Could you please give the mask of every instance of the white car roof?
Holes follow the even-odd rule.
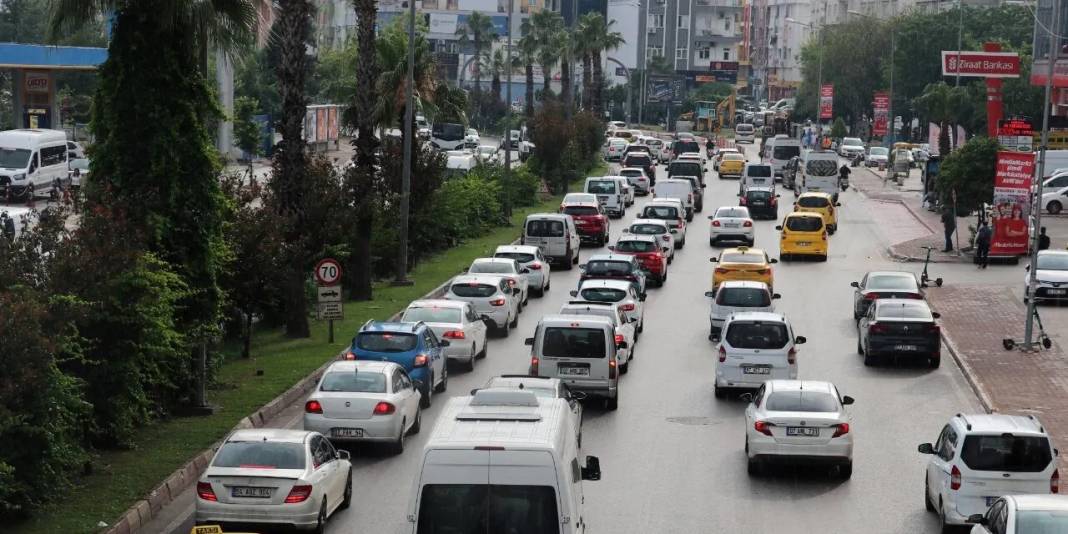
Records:
[[[719,290],[734,288],[761,289],[770,291],[766,283],[755,281],[744,281],[730,280],[728,281],[724,281],[719,284]]]
[[[400,366],[394,362],[382,361],[360,360],[345,360],[343,361],[335,361],[326,369],[325,373],[334,372],[346,372],[350,373],[363,371],[367,372],[384,373],[387,371]]]
[[[311,431],[275,428],[260,428],[258,429],[244,429],[236,430],[227,437],[227,441],[266,441],[296,443],[303,443],[312,432]]]
[[[965,424],[966,430],[970,433],[988,434],[1010,432],[1014,434],[1046,435],[1043,427],[1036,417],[1028,416],[1001,414],[957,414],[956,418]]]
[[[810,380],[787,380],[778,379],[766,381],[768,391],[811,391],[829,393],[833,393],[835,390],[832,384],[826,381]]]
[[[662,205],[669,204],[673,206],[680,207],[682,206],[682,201],[678,199],[670,198],[654,198],[653,200],[646,203],[645,206],[658,205]]]
[[[463,301],[459,301],[442,299],[423,299],[414,301],[409,304],[408,308],[449,308],[462,309],[467,303]]]
[[[624,167],[620,169],[621,173],[625,171],[629,171],[640,172],[644,174],[644,169],[639,167]]]
[[[564,221],[565,220],[571,219],[571,216],[566,214],[552,213],[535,213],[527,216],[527,220],[547,219]]]
[[[748,311],[744,312],[734,312],[728,320],[731,321],[738,320],[772,322],[787,323],[789,322],[783,314],[772,312],[755,312]]]
[[[481,258],[477,258],[473,260],[472,265],[481,264],[493,264],[498,263],[512,265],[515,261],[514,259],[508,258],[486,257]]]
[[[547,326],[557,326],[570,327],[578,323],[577,327],[602,326],[600,327],[614,328],[611,322],[607,317],[592,315],[575,315],[554,314],[543,316],[539,324]]]
[[[466,283],[472,283],[492,285],[496,286],[501,280],[504,275],[498,274],[481,273],[477,274],[468,274],[456,276],[452,281],[450,285]]]
[[[1038,494],[1030,494],[1026,495],[1010,495],[1005,497],[1015,502],[1017,510],[1036,510],[1063,511],[1068,510],[1068,495]]]
[[[495,250],[495,254],[500,253],[521,253],[536,254],[539,250],[538,246],[520,245],[500,245]]]
[[[668,226],[668,222],[661,219],[646,219],[641,218],[637,219],[634,219],[628,227],[633,226],[639,224],[653,224],[665,227],[666,229]]]
[[[603,279],[591,279],[580,282],[579,290],[586,288],[602,288],[628,290],[632,286],[632,282],[625,280]]]

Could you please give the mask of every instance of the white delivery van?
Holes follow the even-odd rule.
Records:
[[[739,188],[739,195],[742,195],[749,187],[766,188],[775,188],[772,165],[765,163],[747,163],[744,167],[740,181]]]
[[[671,179],[662,179],[657,182],[653,189],[654,199],[666,198],[679,200],[683,205],[685,209],[685,217],[688,222],[692,221],[695,207],[693,183],[690,180],[670,178]]]
[[[828,150],[806,150],[802,155],[798,167],[798,171],[795,180],[795,193],[799,194],[807,192],[824,192],[832,195],[835,202],[837,202],[840,188],[838,173],[838,157],[835,152]]]
[[[740,123],[735,126],[735,143],[754,143],[755,139],[755,128],[752,124],[744,123]]]
[[[789,161],[792,157],[801,155],[801,144],[799,139],[793,138],[783,134],[778,134],[774,139],[774,143],[771,148],[769,162],[773,166],[775,176],[781,180],[783,172],[783,168]]]
[[[460,150],[451,150],[446,152],[447,158],[445,172],[445,177],[461,177],[472,171],[478,164],[478,159],[472,154],[466,151]]]
[[[55,181],[65,181],[68,176],[68,149],[66,135],[64,131],[41,129],[17,129],[0,132],[0,198],[4,198],[9,193],[15,199],[28,199],[30,195],[50,191]]]
[[[407,515],[412,533],[477,532],[503,533],[524,532],[571,534],[586,532],[588,527],[584,510],[583,482],[600,480],[599,458],[586,456],[582,467],[571,411],[567,400],[562,398],[540,398],[532,391],[508,388],[489,388],[476,391],[473,396],[450,399],[443,410],[422,453],[421,467],[413,485]]]
[[[570,215],[557,213],[539,213],[528,215],[524,224],[524,229],[520,244],[525,245],[537,246],[541,252],[549,261],[562,264],[564,270],[569,270],[579,262],[580,239],[573,219]]]
[[[597,195],[598,201],[603,205],[605,210],[610,215],[620,219],[625,213],[625,197],[626,195],[621,183],[613,177],[587,177],[585,183],[583,192],[589,193]]]

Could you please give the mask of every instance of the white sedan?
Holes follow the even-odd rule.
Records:
[[[644,303],[645,297],[639,294],[636,288],[630,281],[623,280],[593,279],[580,282],[578,289],[570,292],[571,296],[584,301],[617,303],[631,321],[636,322],[635,337],[638,337],[644,328]]]
[[[440,299],[414,300],[402,314],[401,322],[424,322],[434,333],[437,338],[449,340],[450,345],[444,349],[447,359],[458,361],[469,370],[474,370],[475,360],[485,358],[488,350],[487,339],[488,325],[475,311],[470,302]]]
[[[1042,198],[1042,209],[1051,214],[1055,215],[1060,213],[1068,204],[1068,187],[1063,187],[1058,190],[1043,193]]]
[[[198,481],[196,488],[195,524],[241,523],[265,526],[323,530],[329,516],[338,510],[348,508],[352,499],[352,465],[347,451],[338,451],[321,433],[302,430],[264,429],[239,429],[227,437]]]
[[[745,394],[742,398],[751,400],[745,412],[745,448],[749,475],[759,475],[765,463],[795,461],[837,466],[840,477],[846,480],[852,476],[853,434],[850,423],[852,419],[843,406],[853,404],[853,398],[846,396],[842,397],[835,386],[829,382],[805,380],[768,380],[753,394]]]
[[[715,214],[709,216],[710,224],[710,232],[709,243],[712,247],[723,241],[739,241],[750,247],[755,245],[755,233],[752,219],[747,208],[743,206],[725,206],[717,209]]]
[[[494,258],[501,258],[512,259],[518,262],[520,266],[528,271],[524,276],[528,281],[528,287],[534,296],[541,297],[550,287],[551,267],[538,246],[522,245],[503,245],[497,247],[494,253]],[[595,195],[593,202],[596,202]]]
[[[468,128],[466,132],[464,140],[464,146],[470,148],[479,147],[481,139],[479,133],[476,129],[472,129]]]
[[[500,162],[499,147],[490,145],[479,145],[474,152],[475,158],[480,162],[484,164],[496,164]]]
[[[529,301],[529,280],[526,276],[531,270],[521,266],[518,261],[508,258],[489,257],[475,259],[467,270],[468,274],[483,274],[500,275],[506,279],[510,287],[519,288],[520,292],[518,296],[519,302],[519,312]]]
[[[1036,264],[1036,294],[1039,301],[1043,299],[1068,299],[1068,251],[1056,250],[1043,250],[1038,253]],[[1024,278],[1025,300],[1030,296],[1029,289],[1030,273],[1026,273]],[[1030,265],[1024,269],[1029,270]]]

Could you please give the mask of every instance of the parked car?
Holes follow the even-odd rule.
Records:
[[[1061,213],[1065,206],[1068,206],[1068,187],[1063,187],[1056,190],[1044,192],[1042,196],[1042,209],[1050,214],[1055,215]]]
[[[880,359],[885,357],[904,358],[923,361],[933,368],[937,368],[940,363],[941,330],[936,321],[941,315],[936,312],[932,312],[925,300],[883,298],[875,301],[857,323],[857,352],[864,356],[864,365],[873,365]]]
[[[875,167],[881,164],[884,166],[888,164],[889,156],[889,149],[882,147],[871,147],[868,152],[865,158],[864,163],[866,167]]]
[[[1038,252],[1036,266],[1036,284],[1035,294],[1038,300],[1059,300],[1068,299],[1068,251],[1060,250],[1044,250]],[[1025,298],[1030,298],[1029,276],[1024,277]],[[1030,265],[1025,268],[1030,270]]]

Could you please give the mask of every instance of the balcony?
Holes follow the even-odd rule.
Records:
[[[695,5],[699,8],[704,7],[740,8],[743,6],[741,0],[697,0]]]
[[[732,30],[725,30],[721,28],[703,29],[695,30],[693,40],[699,42],[733,42],[741,39],[742,35]]]

